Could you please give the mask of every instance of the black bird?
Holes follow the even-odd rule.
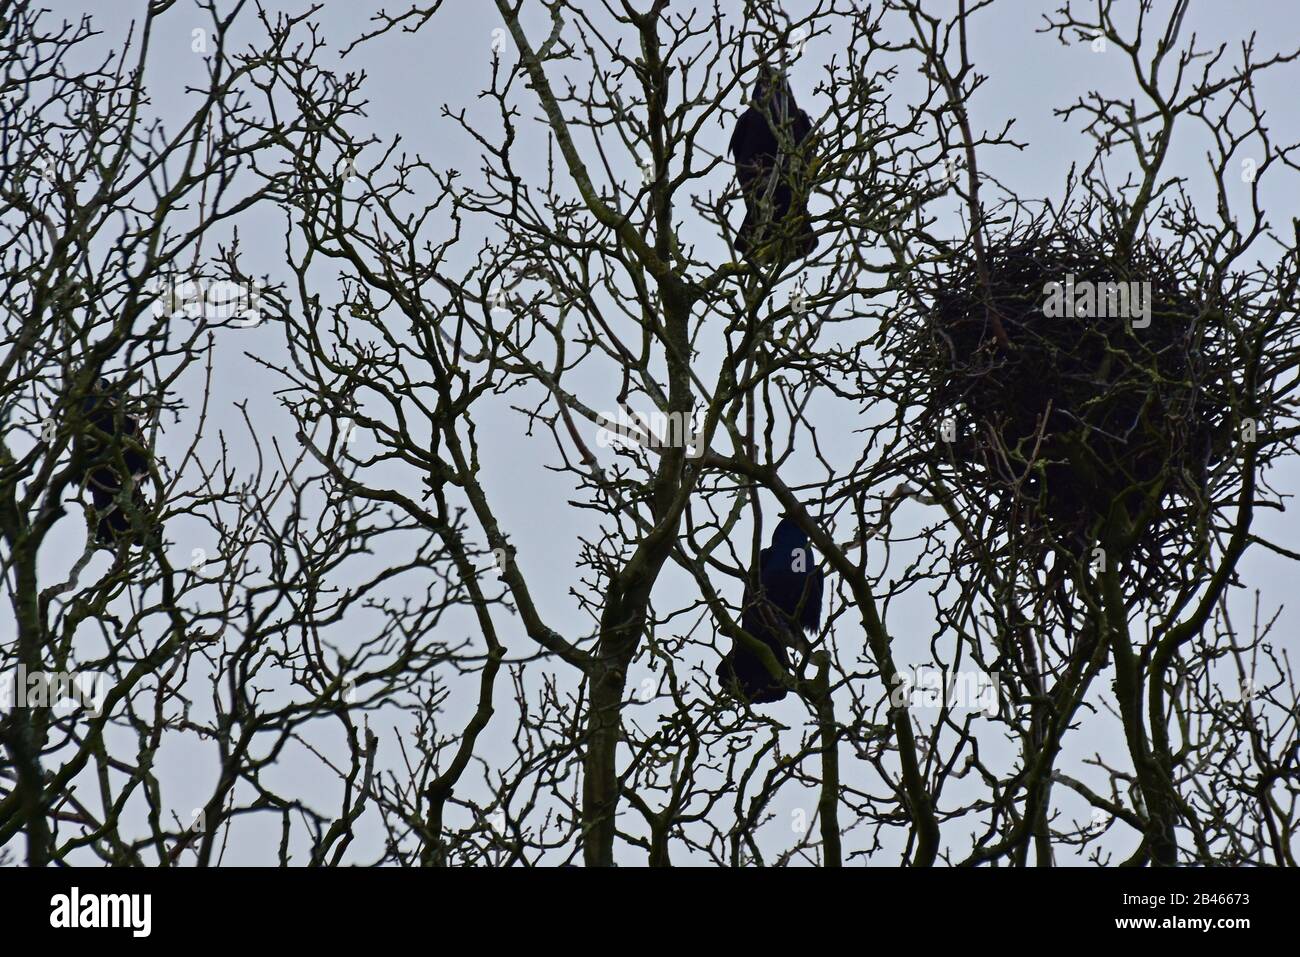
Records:
[[[119,392],[108,379],[100,377],[80,408],[87,427],[74,448],[74,461],[82,463],[73,476],[76,481],[84,481],[90,492],[95,510],[99,516],[96,538],[100,544],[110,546],[124,540],[131,544],[131,521],[118,500],[124,486],[130,481],[132,503],[137,508],[146,507],[140,482],[148,473],[149,464],[137,418],[125,413]]]
[[[817,565],[806,534],[792,519],[783,517],[774,532],[771,546],[760,551],[757,591],[747,584],[743,601],[741,628],[770,648],[783,669],[789,670],[788,646],[794,646],[799,629],[812,634],[820,627],[824,577]],[[752,704],[778,701],[786,696],[788,690],[771,676],[757,655],[738,641],[734,641],[732,649],[715,670],[724,690],[737,690]]]
[[[770,68],[761,69],[750,105],[740,118],[730,140],[730,149],[748,212],[735,239],[737,249],[753,266],[765,265],[777,259],[787,262],[809,255],[818,244],[808,222],[806,182],[812,170],[811,120],[797,105],[786,77]]]

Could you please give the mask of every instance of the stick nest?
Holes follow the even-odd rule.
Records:
[[[986,529],[1016,542],[1026,560],[1053,548],[1081,557],[1099,543],[1119,544],[1130,581],[1135,571],[1152,586],[1158,584],[1167,549],[1204,536],[1208,478],[1217,460],[1230,452],[1232,419],[1229,398],[1220,383],[1231,381],[1232,349],[1217,296],[1207,292],[1200,276],[1173,254],[1149,243],[1122,254],[1109,239],[1085,231],[1023,230],[993,242],[985,251],[986,277],[971,252],[960,255],[919,292],[922,314],[902,352],[904,367],[925,396],[919,426],[936,440],[934,461],[945,480],[985,504]],[[1073,277],[1075,293],[1115,291],[1103,303],[1058,315],[1048,315],[1054,283],[1065,300],[1067,277]],[[1118,288],[1103,284],[1122,284],[1141,295],[1124,302]],[[1149,326],[1138,306],[1149,302]]]

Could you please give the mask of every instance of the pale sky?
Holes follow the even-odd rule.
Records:
[[[969,106],[977,124],[997,129],[1007,117],[1016,120],[1011,137],[1028,143],[1026,150],[992,149],[980,155],[985,170],[1024,196],[1057,197],[1070,164],[1083,164],[1092,153],[1075,120],[1065,124],[1052,113],[1094,87],[1111,93],[1131,86],[1117,52],[1093,53],[1086,45],[1063,49],[1052,36],[1035,34],[1043,13],[1056,9],[1060,0],[1006,0],[978,18],[971,54],[990,81]],[[343,67],[367,71],[368,112],[362,128],[385,140],[399,134],[407,151],[472,178],[479,171],[478,146],[439,115],[440,108],[483,110],[475,95],[488,83],[493,30],[501,25],[493,3],[454,1],[416,36],[395,33],[352,52]],[[571,478],[542,468],[558,460],[548,437],[522,438],[523,421],[502,402],[490,414],[478,413],[488,487],[503,526],[511,530],[519,561],[547,622],[568,635],[585,635],[591,626],[569,593],[581,534],[592,532],[591,515],[562,504],[574,497]],[[282,353],[279,331],[268,324],[222,340],[211,427],[224,429],[237,456],[250,454],[236,402],[248,399],[261,429],[293,442],[288,420],[271,393],[281,383],[243,355]],[[1292,0],[1194,3],[1188,30],[1231,43],[1256,30],[1264,56],[1300,39],[1300,6]],[[164,19],[148,69],[154,106],[164,116],[177,116],[187,100],[185,85],[200,78],[201,62],[190,49],[190,29],[204,22],[179,4]],[[216,764],[203,754],[176,750],[162,756],[168,801],[184,812],[206,799]],[[929,597],[916,593],[891,606],[889,623],[899,663],[924,660],[934,624]],[[1300,113],[1293,107],[1300,66],[1271,73],[1261,90],[1275,142],[1300,141]],[[1291,599],[1297,571],[1256,548],[1241,565],[1249,584],[1260,589],[1265,613]],[[405,9],[401,3],[328,0],[318,18],[335,51],[365,29],[374,9]],[[1128,764],[1116,722],[1086,722],[1068,741],[1063,770],[1082,775],[1080,760],[1098,752]],[[270,210],[239,228],[247,256],[275,276],[284,256],[278,215]],[[307,754],[289,752],[280,771],[299,796],[320,795],[319,810],[336,806],[336,782]],[[278,822],[270,818],[240,825],[226,858],[227,863],[267,863],[278,841]],[[143,4],[128,0],[48,0],[55,12],[70,15],[92,9],[111,42]],[[834,56],[839,36],[814,38],[791,74],[799,104],[816,116],[820,103],[811,93],[817,66]],[[478,750],[485,760],[508,759],[506,745],[515,727],[505,676],[498,683],[497,714]],[[1300,214],[1300,193],[1293,176],[1264,194],[1275,227]],[[1258,532],[1283,543],[1300,540],[1296,515],[1264,511],[1255,518]],[[1187,135],[1174,141],[1175,167],[1187,170],[1204,186],[1204,144]],[[674,588],[689,600],[692,586],[670,570],[656,593],[656,604],[671,608]],[[518,622],[500,618],[509,650],[518,657],[534,650]],[[1284,608],[1276,641],[1299,653],[1294,610]],[[455,692],[447,717],[453,722],[477,693],[477,681],[469,678]],[[1270,480],[1280,489],[1300,490],[1300,467],[1293,463]],[[934,516],[914,502],[900,512],[901,527],[916,527]],[[169,529],[178,558],[185,563],[196,542],[181,528]],[[785,816],[812,802],[787,787],[776,807]],[[1116,828],[1115,854],[1125,856],[1137,842],[1128,829]],[[1058,792],[1055,807],[1087,819],[1085,806]],[[959,857],[966,846],[964,824],[944,839]],[[845,761],[846,774],[862,775],[852,783],[871,788],[875,783],[857,763]],[[373,818],[362,823],[358,844],[376,840],[380,832]],[[189,439],[182,428],[163,436],[163,447],[181,448]],[[888,845],[871,863],[896,864],[900,848]],[[302,11],[307,3],[269,0],[268,10]],[[557,664],[564,688],[577,689],[573,670]],[[902,77],[899,95],[914,92],[921,78]],[[630,864],[643,864],[643,854],[623,848],[619,856]],[[1241,590],[1232,599],[1245,617],[1251,597]],[[799,723],[799,705],[789,699],[778,706]],[[789,843],[788,831],[770,838],[773,847]],[[740,0],[727,0],[722,8],[737,16]],[[614,387],[590,383],[612,402]],[[845,615],[838,627],[855,629],[857,619]],[[628,685],[634,688],[645,675],[634,671]],[[245,15],[244,30],[256,30],[255,20]],[[730,131],[716,131],[719,150]],[[846,444],[843,455],[851,459],[858,451]],[[700,661],[710,674],[716,660]]]

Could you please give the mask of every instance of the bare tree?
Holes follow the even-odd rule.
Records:
[[[206,66],[209,85],[194,91],[195,109],[175,131],[149,115],[150,49],[167,26],[168,4],[153,4],[120,52],[87,69],[98,35],[90,19],[58,24],[32,4],[16,4],[4,16],[5,177],[5,308],[1,407],[6,427],[0,462],[4,576],[17,627],[0,660],[17,687],[0,724],[0,845],[25,833],[29,865],[85,859],[86,851],[114,865],[220,861],[233,822],[246,815],[271,813],[283,821],[282,861],[294,850],[316,863],[338,863],[372,789],[376,740],[362,718],[372,707],[437,696],[433,668],[452,658],[452,648],[425,640],[448,608],[470,601],[438,545],[387,519],[382,506],[357,504],[315,459],[339,440],[328,422],[316,423],[297,448],[259,439],[258,412],[244,408],[246,453],[231,450],[241,438],[209,429],[211,387],[220,350],[255,334],[280,291],[239,271],[238,218],[273,197],[273,186],[249,173],[301,120],[279,121],[272,136],[250,111],[246,97],[254,61],[226,48],[241,3],[224,13],[203,4],[210,18],[187,39]],[[345,782],[337,811],[320,813],[311,794],[282,794],[274,769],[294,747],[314,754]],[[213,787],[199,807],[179,807],[172,748],[192,747]],[[337,723],[344,747],[327,754],[304,730],[326,719]],[[374,623],[358,641],[337,642],[333,635],[365,618]],[[290,844],[291,821],[301,821],[307,840]],[[401,593],[424,595],[414,607]]]
[[[1294,448],[1299,225],[1278,232],[1263,212],[1262,184],[1296,173],[1295,147],[1272,142],[1256,92],[1261,73],[1294,69],[1298,55],[1204,47],[1184,30],[1187,2],[1067,4],[1043,20],[1044,43],[1098,46],[1131,70],[1134,99],[1091,94],[1058,114],[1093,135],[1096,153],[1052,196],[1029,200],[990,175],[1002,150],[1023,148],[1008,121],[991,130],[970,34],[994,0],[963,0],[940,16],[917,0],[820,0],[797,16],[772,3],[748,3],[743,15],[658,1],[497,0],[490,81],[472,108],[444,104],[439,122],[476,146],[482,168],[457,172],[374,133],[366,109],[366,74],[347,70],[378,43],[415,42],[451,12],[441,2],[377,16],[332,69],[314,6],[292,16],[253,10],[261,36],[236,55],[212,7],[211,88],[180,136],[140,132],[141,67],[74,73],[63,60],[94,35],[89,23],[46,37],[35,14],[11,22],[4,93],[20,92],[33,120],[6,132],[6,153],[28,169],[58,141],[53,179],[30,172],[9,201],[6,438],[0,478],[7,581],[21,625],[12,658],[32,670],[112,670],[112,690],[100,717],[17,708],[6,719],[0,845],[25,830],[30,863],[61,860],[84,846],[112,863],[218,862],[251,815],[279,818],[281,862],[449,865],[649,862],[1053,864],[1061,850],[1109,862],[1295,864],[1297,687],[1263,598],[1243,628],[1241,558],[1252,545],[1288,562],[1300,555],[1254,528],[1256,512],[1283,505],[1267,478]],[[199,242],[244,214],[283,224],[283,260],[259,290],[256,323],[277,348],[243,347],[277,385],[245,410],[252,467],[206,433],[199,387],[244,321],[157,314],[150,282],[173,272],[247,286],[257,278],[235,236],[204,262]],[[736,250],[742,203],[726,141],[757,80],[775,70],[792,79],[813,131],[799,147],[777,129],[810,215],[797,226],[817,238],[812,253],[766,258]],[[818,634],[790,636],[790,669],[747,627],[745,599],[778,511],[806,532],[829,584]],[[87,585],[102,510],[88,506],[85,554],[61,585],[42,584],[37,556],[76,477],[97,464],[124,479],[111,498],[141,542],[112,546],[112,568]],[[512,506],[522,483],[561,483],[580,560],[571,576],[529,554]],[[207,741],[214,785],[195,826],[163,820],[168,780],[154,761],[167,742]],[[780,708],[752,705],[722,690],[713,672],[728,642],[752,650],[789,698]],[[1045,293],[1100,282],[1144,315],[1049,311]],[[1174,129],[1195,128],[1210,146],[1200,183],[1170,167]],[[320,762],[330,787],[284,780],[293,752]],[[108,431],[92,420],[104,377],[123,386]],[[196,541],[218,541],[217,557],[176,569],[168,556]],[[164,454],[167,417],[199,425],[182,453]],[[1109,729],[1123,737],[1125,754],[1083,750]],[[73,106],[99,123],[35,122]],[[153,24],[172,8],[155,3],[141,32],[141,65]],[[149,454],[136,496],[127,454]],[[932,606],[929,636],[913,623]]]

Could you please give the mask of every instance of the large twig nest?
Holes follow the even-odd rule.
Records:
[[[1014,533],[1021,548],[1062,548],[1079,555],[1116,532],[1129,539],[1122,564],[1150,580],[1173,538],[1202,537],[1207,477],[1214,462],[1226,452],[1232,421],[1222,384],[1232,349],[1219,340],[1225,325],[1212,319],[1221,306],[1184,262],[1150,242],[1121,254],[1111,240],[1083,231],[1029,229],[993,241],[985,252],[983,271],[971,251],[940,271],[921,295],[923,317],[903,359],[927,395],[920,425],[938,437],[937,451],[950,481],[986,502],[995,532]],[[1000,323],[1010,347],[995,334]]]

